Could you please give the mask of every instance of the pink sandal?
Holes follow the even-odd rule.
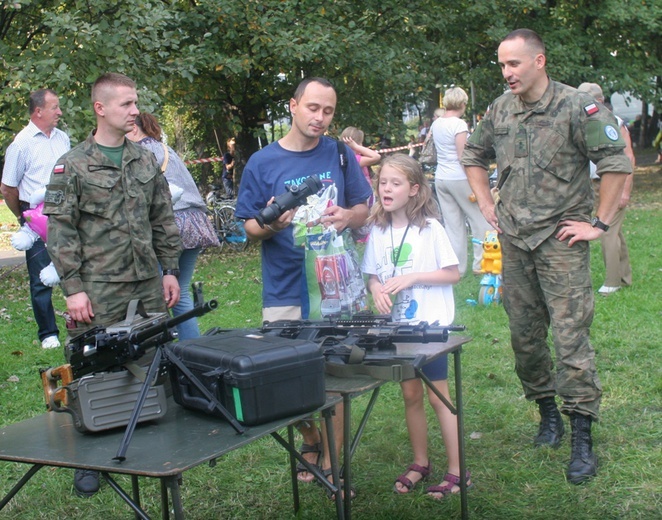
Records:
[[[424,480],[430,475],[431,471],[431,465],[429,462],[427,467],[424,467],[417,464],[412,464],[407,468],[406,472],[399,476],[396,480],[394,484],[394,492],[398,494],[406,494],[412,491],[416,486],[416,485]],[[414,483],[406,476],[410,471],[417,472],[422,476],[421,479]],[[401,483],[408,491],[400,491],[395,484]]]
[[[444,485],[439,485],[428,487],[425,492],[430,495],[433,493],[441,493],[442,497],[438,498],[439,499],[445,498],[447,495],[459,493],[459,490],[454,492],[452,490],[454,486],[460,486],[460,477],[449,473],[444,476],[443,480],[448,483]],[[469,471],[467,471],[465,481],[467,484],[467,489],[471,488],[474,485],[469,481],[471,476]],[[431,497],[436,499],[437,497]]]

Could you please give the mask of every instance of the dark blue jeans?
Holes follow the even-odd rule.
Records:
[[[234,197],[234,186],[232,178],[229,178],[223,177],[222,180],[226,194],[226,196],[231,198]]]
[[[32,248],[26,251],[26,260],[30,281],[30,285],[31,301],[34,315],[38,328],[38,336],[40,341],[50,336],[56,336],[60,334],[56,322],[54,310],[51,299],[52,293],[52,288],[44,285],[41,281],[39,275],[42,269],[50,264],[51,260],[46,250],[46,246],[42,240],[38,239],[34,244]]]

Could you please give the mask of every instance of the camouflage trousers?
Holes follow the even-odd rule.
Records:
[[[528,400],[534,400],[558,394],[563,402],[561,409],[566,414],[576,412],[598,419],[599,404],[602,391],[595,365],[595,353],[589,341],[589,330],[594,314],[594,299],[590,277],[589,244],[583,240],[570,247],[552,236],[533,251],[525,251],[516,246],[505,235],[500,235],[503,254],[503,303],[509,318],[512,347],[515,355],[516,371]],[[550,326],[555,353],[556,373],[548,341]]]
[[[166,305],[164,300],[161,276],[156,276],[147,280],[131,282],[99,282],[83,281],[84,289],[90,299],[94,316],[91,324],[79,324],[74,328],[68,328],[67,344],[74,337],[96,326],[108,326],[125,319],[129,302],[134,299],[141,299],[147,313],[155,313],[166,312]],[[65,344],[65,357],[68,361],[68,349]]]

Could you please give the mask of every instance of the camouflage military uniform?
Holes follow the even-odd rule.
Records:
[[[164,269],[177,269],[181,245],[178,230],[174,219],[169,188],[152,153],[125,139],[121,170],[98,148],[92,134],[86,140],[59,159],[53,171],[46,195],[44,213],[49,215],[48,236],[48,251],[62,280],[61,287],[66,296],[85,291],[89,296],[95,316],[92,324],[69,331],[72,336],[96,325],[109,325],[124,318],[129,300],[141,298],[148,312],[165,312],[163,291],[158,269],[159,261]]]
[[[571,247],[555,238],[559,221],[566,219],[589,222],[591,213],[593,196],[589,174],[589,159],[598,165],[598,172],[629,173],[633,168],[623,152],[624,143],[613,115],[590,97],[562,84],[551,81],[545,93],[534,107],[526,106],[518,96],[507,93],[496,100],[468,142],[462,160],[463,165],[488,169],[490,160],[496,158],[498,172],[499,200],[495,211],[502,231],[504,306],[509,316],[512,346],[516,357],[516,370],[528,399],[533,400],[559,394],[563,400],[562,412],[567,413],[577,412],[597,419],[601,389],[594,362],[594,351],[589,341],[589,330],[593,317],[594,299],[591,285],[588,241],[579,241]],[[553,374],[553,363],[546,338],[551,323],[556,355],[556,379]]]

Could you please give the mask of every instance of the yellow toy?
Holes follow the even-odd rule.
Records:
[[[486,231],[485,239],[482,243],[483,249],[483,257],[481,263],[481,271],[484,273],[500,274],[502,269],[502,257],[500,243],[498,239],[498,233],[494,230]]]
[[[486,231],[485,240],[481,241],[474,238],[472,240],[474,243],[481,244],[483,248],[483,257],[481,261],[481,271],[483,274],[480,284],[480,290],[477,304],[478,303],[482,305],[496,304],[500,303],[502,296],[501,274],[502,266],[502,257],[500,243],[498,239],[498,233],[494,230]]]

